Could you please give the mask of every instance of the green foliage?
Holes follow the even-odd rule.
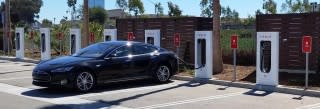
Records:
[[[90,15],[89,13],[89,21],[92,22],[96,22],[102,25],[106,22],[107,14],[105,9],[100,7],[93,7],[95,8],[90,8],[89,11]]]
[[[248,18],[245,18],[242,23],[245,25],[255,25],[256,21],[256,18],[253,16],[249,15]]]
[[[224,23],[229,23],[227,24],[234,23],[232,24],[240,23],[239,13],[235,10],[232,11],[230,7],[228,5],[225,9],[225,7],[221,7],[221,21]]]
[[[163,16],[163,7],[160,2],[155,4],[155,10],[156,8],[155,13],[157,16]]]
[[[206,17],[212,17],[213,9],[213,0],[201,0],[200,4],[202,12],[201,10],[201,16]]]
[[[171,16],[181,16],[182,15],[182,11],[179,7],[178,5],[171,3],[173,2],[168,2],[168,9],[169,7],[168,15]]]
[[[34,18],[39,18],[38,12],[39,14],[40,10],[40,9],[43,4],[42,0],[10,0],[10,11],[11,21],[15,26],[17,23],[24,24],[29,24],[34,22]],[[4,2],[2,2],[2,9],[4,9]]]
[[[51,23],[53,22],[47,19],[43,19],[42,22],[42,26],[47,27],[51,27],[53,23]]]
[[[258,15],[264,14],[263,13],[263,11],[262,13],[260,9],[259,9],[257,10],[256,10],[255,14]]]
[[[128,2],[125,0],[116,0],[116,3],[119,8],[123,10],[126,10],[128,7]]]
[[[302,0],[304,1],[298,0],[294,0],[296,1],[290,0],[286,0],[282,5],[282,9],[281,11],[289,13],[299,13],[310,12],[311,10],[311,6],[309,0]]]
[[[74,12],[76,9],[77,0],[67,0],[68,7],[71,7],[73,10]]]
[[[133,11],[135,16],[139,15],[138,14],[142,15],[144,12],[145,11],[144,8],[143,4],[141,0],[129,0],[128,3],[129,12]]]
[[[143,15],[144,11],[145,11],[144,8],[143,2],[140,0],[116,0],[116,3],[118,7],[125,11],[127,10],[129,13],[134,12],[134,15],[137,16],[138,14]]]
[[[264,13],[269,14],[276,14],[277,12],[277,5],[275,1],[273,0],[263,0],[264,4],[263,2],[263,8],[266,12]]]
[[[99,24],[100,23],[91,22],[89,25],[89,31],[94,33],[95,38],[95,42],[102,42],[103,40],[103,33],[104,29],[103,25]]]
[[[223,55],[228,55],[232,54],[232,51],[230,47],[230,38],[233,34],[237,34],[239,36],[238,43],[238,47],[237,52],[247,53],[251,53],[255,51],[255,45],[254,30],[242,29],[238,29],[240,30],[222,30],[221,33],[221,46],[223,53]]]

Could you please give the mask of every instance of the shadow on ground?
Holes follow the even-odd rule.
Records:
[[[115,105],[119,105],[123,102],[132,100],[140,98],[144,96],[145,96],[161,92],[174,89],[181,87],[197,87],[205,84],[207,83],[190,81],[191,82],[178,84],[171,87],[163,88],[149,92],[141,94],[134,95],[130,97],[120,99],[112,101],[108,101],[100,100],[91,102],[93,103],[83,104],[74,104],[58,105],[54,105],[43,107],[41,108],[44,109],[64,109],[81,108],[85,108],[96,109],[104,107],[108,107],[109,108]],[[143,80],[139,81],[135,81],[112,84],[111,84],[107,86],[101,86],[96,89],[92,92],[90,93],[97,93],[106,91],[119,90],[131,88],[159,85],[150,80],[141,81]],[[81,95],[81,93],[73,93],[69,91],[68,92],[63,90],[55,90],[55,91],[47,89],[37,89],[39,90],[35,90],[23,93],[23,95],[36,97],[51,98],[65,97],[70,96],[77,95]]]

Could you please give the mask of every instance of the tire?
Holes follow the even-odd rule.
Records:
[[[161,83],[165,83],[169,81],[171,76],[171,71],[170,67],[169,67],[166,65],[161,65],[159,66],[158,66],[154,72],[154,78],[157,82]]]
[[[75,79],[74,88],[78,91],[83,92],[87,92],[94,88],[95,84],[95,77],[91,72],[87,71],[81,71],[76,75]]]

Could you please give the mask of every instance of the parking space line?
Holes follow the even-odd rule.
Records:
[[[149,106],[141,107],[135,109],[150,109],[159,108],[172,106],[184,104],[193,103],[203,101],[205,101],[219,99],[230,97],[241,95],[245,92],[238,92],[236,93],[232,93],[228,94],[218,95],[206,97],[199,98],[186,100],[179,101],[166,103],[153,105]]]
[[[82,99],[74,97],[55,98],[34,97],[25,95],[22,93],[33,90],[35,89],[29,89],[21,87],[14,86],[6,84],[0,83],[0,92],[2,92],[18,96],[23,97],[39,101],[46,102],[54,104],[71,106],[71,108],[77,108],[82,107],[80,108],[97,109],[128,109],[130,108],[120,106],[110,105],[110,104],[93,101]]]
[[[4,81],[13,80],[26,79],[33,78],[30,76],[24,76],[22,77],[10,78],[0,79],[0,81]]]
[[[84,98],[96,96],[106,95],[117,94],[122,93],[135,92],[149,90],[155,89],[159,89],[169,87],[177,86],[179,84],[163,84],[165,85],[149,86],[134,88],[132,88],[120,90],[110,91],[99,93],[93,93],[81,95],[74,96],[72,97],[77,97]]]
[[[311,109],[320,108],[320,103],[316,103],[318,104],[314,104],[300,107],[296,108],[297,109]]]

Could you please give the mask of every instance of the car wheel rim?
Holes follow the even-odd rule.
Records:
[[[77,85],[78,89],[80,89],[82,91],[87,91],[91,89],[93,85],[93,77],[90,73],[86,72],[83,72],[79,74],[77,78]]]
[[[163,82],[168,80],[170,76],[170,71],[168,67],[166,66],[161,66],[158,68],[157,75],[158,79]]]

